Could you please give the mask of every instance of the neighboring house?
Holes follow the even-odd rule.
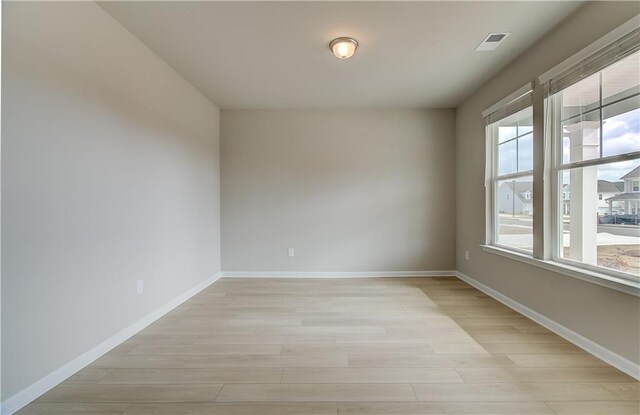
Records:
[[[498,190],[498,208],[500,213],[515,214],[520,214],[532,215],[533,211],[533,182],[513,182],[505,182],[501,184]]]
[[[612,205],[615,203],[623,205],[623,212],[618,213],[631,214],[640,214],[640,165],[621,178],[624,182],[624,187],[623,192],[605,200]],[[611,214],[615,213],[612,208],[609,213]]]
[[[605,180],[598,180],[598,205],[598,214],[604,215],[615,214],[621,214],[625,212],[624,202],[618,201],[609,201],[614,197],[623,193],[625,184],[623,181],[617,182],[612,182]],[[563,188],[563,211],[565,215],[568,215],[570,211],[570,186],[566,184]]]
[[[604,180],[598,180],[598,213],[605,215],[615,213],[620,213],[624,208],[623,203],[619,202],[610,202],[607,200],[624,192],[624,182],[611,182]]]

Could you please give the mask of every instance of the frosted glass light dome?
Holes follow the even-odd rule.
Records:
[[[358,42],[354,39],[349,37],[340,37],[330,42],[330,47],[334,55],[338,58],[343,60],[352,57],[356,50],[358,46]]]

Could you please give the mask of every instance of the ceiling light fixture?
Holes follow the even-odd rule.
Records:
[[[341,37],[335,39],[330,42],[329,46],[335,56],[340,59],[344,60],[350,58],[354,54],[356,50],[359,45],[358,41],[352,38],[348,37]]]

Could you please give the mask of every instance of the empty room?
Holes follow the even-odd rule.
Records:
[[[640,2],[628,1],[2,1],[1,110],[0,415],[401,415],[640,414]]]

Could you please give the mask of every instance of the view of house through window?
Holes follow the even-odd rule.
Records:
[[[496,157],[494,183],[494,210],[495,244],[527,251],[533,251],[533,146],[532,107],[528,107],[491,125],[492,138],[495,149],[494,153]]]
[[[640,276],[640,70],[640,51],[625,58],[551,96],[552,104],[561,124],[555,127],[558,132],[555,140],[562,139],[555,147],[561,153],[556,158],[558,217],[556,222],[557,242],[556,257],[636,276]]]

